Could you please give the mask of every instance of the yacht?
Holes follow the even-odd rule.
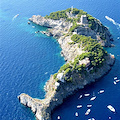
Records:
[[[78,112],[77,113],[76,111],[75,116],[78,117]]]
[[[86,106],[89,108],[93,106],[90,104]]]
[[[88,109],[85,114],[85,115],[89,115],[89,114],[91,110],[92,109]]]
[[[77,108],[82,108],[82,105],[78,105]]]
[[[104,90],[101,90],[97,93],[99,94],[104,93]]]
[[[84,94],[85,97],[86,95],[86,97],[91,95],[89,94]]]
[[[95,96],[91,98],[90,101],[92,101],[96,99],[96,96]]]
[[[107,107],[110,111],[115,112],[115,108],[114,108],[110,105],[107,106]]]

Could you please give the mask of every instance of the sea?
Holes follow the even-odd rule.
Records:
[[[34,115],[30,109],[20,104],[17,96],[22,93],[26,93],[35,98],[43,99],[45,95],[44,86],[47,80],[49,80],[51,74],[56,73],[59,69],[65,62],[64,58],[60,54],[61,50],[60,46],[55,38],[48,37],[40,33],[36,34],[35,35],[35,31],[40,31],[48,29],[32,23],[28,26],[28,19],[34,15],[41,15],[43,16],[48,15],[52,12],[69,8],[72,6],[75,8],[81,9],[85,11],[101,21],[104,25],[108,27],[113,37],[114,41],[112,43],[116,46],[111,48],[105,48],[108,52],[115,55],[115,63],[110,72],[98,81],[87,86],[82,90],[78,90],[75,94],[65,99],[63,104],[57,107],[54,111],[52,115],[52,120],[57,120],[57,117],[60,116],[61,120],[88,120],[89,118],[93,118],[96,120],[110,120],[108,119],[116,120],[120,120],[120,83],[114,84],[114,78],[120,79],[120,0],[57,0],[59,1],[53,0],[0,0],[0,120],[34,120],[36,119]],[[86,116],[85,114],[88,104],[92,104],[90,115]],[[106,106],[111,105],[116,109],[115,113],[111,112]],[[79,98],[80,95],[84,95],[84,94],[89,92],[90,96],[86,97]],[[94,101],[90,101],[91,96],[96,96],[96,99]],[[104,93],[98,94],[99,90],[104,90]],[[82,105],[83,107],[78,109],[77,106]],[[77,118],[75,115],[76,111],[78,114]]]

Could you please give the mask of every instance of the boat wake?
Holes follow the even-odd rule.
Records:
[[[20,15],[18,14],[16,15],[12,18],[12,21]]]
[[[107,16],[104,17],[115,25],[120,29],[120,24],[118,23],[113,19]]]

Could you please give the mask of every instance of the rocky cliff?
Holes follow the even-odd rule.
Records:
[[[101,67],[97,68],[97,71],[93,72],[90,71],[94,68],[91,60],[89,65],[90,69],[88,71],[88,66],[83,68],[83,64],[81,65],[81,60],[77,60],[77,62],[74,62],[76,57],[85,53],[89,52],[90,51],[85,51],[83,45],[83,41],[81,44],[77,42],[73,42],[70,37],[74,34],[78,34],[81,35],[90,36],[93,38],[98,40],[98,42],[102,43],[103,46],[111,46],[110,39],[111,35],[108,30],[108,29],[104,27],[100,28],[100,24],[98,28],[96,24],[98,23],[94,24],[97,28],[93,30],[87,25],[80,25],[82,24],[75,26],[73,30],[72,28],[72,34],[70,31],[74,24],[65,20],[66,19],[60,18],[59,20],[55,20],[48,18],[43,17],[38,15],[38,16],[33,15],[33,17],[29,19],[31,21],[39,25],[49,27],[48,31],[42,32],[43,33],[58,38],[57,40],[60,45],[62,49],[61,53],[64,57],[68,64],[71,60],[71,65],[69,69],[72,80],[63,82],[59,81],[58,78],[57,78],[52,75],[45,85],[45,89],[46,93],[45,98],[41,100],[33,98],[28,95],[23,93],[18,96],[18,98],[22,104],[30,108],[33,112],[38,120],[51,120],[51,113],[54,109],[54,108],[63,103],[63,100],[70,95],[74,93],[74,91],[78,90],[79,89],[83,89],[85,85],[89,84],[92,82],[94,82],[100,78],[104,75],[110,70],[112,65],[113,65],[115,60],[114,55],[105,54],[104,57],[105,60],[101,59],[102,60]],[[94,41],[95,49],[97,50],[96,46],[98,46],[102,53],[98,54],[101,56],[100,54],[104,54],[104,50],[100,47],[100,45],[96,43],[94,39],[89,38],[88,40]],[[69,72],[67,72],[63,70],[61,70],[63,75],[67,78],[69,78]],[[100,35],[100,33],[104,33],[102,32],[104,31],[105,40],[101,40]],[[82,68],[81,67],[84,69],[84,73],[83,71],[81,75],[78,71]],[[76,70],[75,66],[79,66],[80,68],[79,70]],[[87,45],[91,42],[86,42]],[[83,62],[84,61],[87,60],[83,58]],[[76,18],[76,15],[72,16]],[[73,70],[71,72],[70,68],[71,69]],[[98,29],[99,27],[99,31],[98,33]],[[60,71],[59,69],[58,74]]]
[[[104,64],[97,72],[93,74],[87,73],[87,75],[83,75],[81,78],[77,73],[73,74],[73,78],[74,78],[72,83],[70,82],[64,82],[66,83],[59,82],[60,84],[60,86],[56,87],[55,84],[56,82],[52,75],[47,83],[46,82],[45,88],[46,94],[45,99],[41,100],[37,99],[35,99],[24,93],[18,96],[19,99],[22,104],[30,108],[33,112],[38,120],[51,120],[51,113],[54,109],[54,108],[63,103],[63,100],[70,95],[72,95],[73,94],[75,90],[82,89],[86,86],[84,85],[91,84],[89,83],[94,82],[100,78],[108,72],[111,68],[111,67],[114,63],[114,58],[110,55],[106,57],[106,60]]]

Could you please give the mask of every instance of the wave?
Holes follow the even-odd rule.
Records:
[[[115,25],[119,27],[120,29],[120,24],[118,23],[113,19],[107,16],[104,17]]]

